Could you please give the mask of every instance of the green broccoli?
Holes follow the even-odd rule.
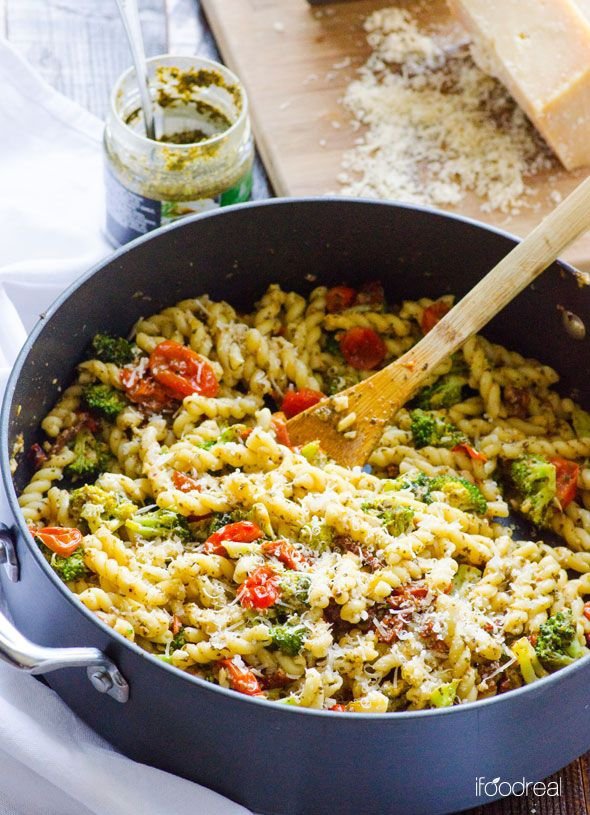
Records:
[[[400,505],[384,506],[378,502],[367,502],[360,505],[363,511],[375,516],[380,520],[390,535],[396,537],[406,533],[412,528],[412,520],[415,512],[412,508]]]
[[[473,512],[480,515],[484,515],[487,510],[487,501],[477,486],[466,479],[454,475],[443,474],[434,477],[430,479],[430,492],[443,492],[445,502],[465,512]]]
[[[280,583],[281,594],[277,605],[286,606],[296,611],[301,611],[306,609],[309,603],[309,594],[311,586],[311,579],[309,575],[302,572],[292,571],[287,571],[282,577]]]
[[[84,427],[79,430],[74,439],[73,448],[74,457],[71,463],[66,466],[64,472],[72,481],[87,480],[96,477],[107,469],[111,458],[107,445],[95,437],[89,428]]]
[[[411,431],[416,449],[432,446],[451,448],[462,442],[466,442],[466,437],[453,425],[435,414],[419,409],[411,411]]]
[[[249,519],[250,515],[247,511],[239,509],[231,512],[222,512],[216,513],[210,522],[208,529],[208,535],[210,535],[227,525],[242,520]]]
[[[461,594],[464,590],[468,590],[469,586],[479,581],[482,576],[482,571],[476,567],[466,564],[461,564],[453,578],[452,583],[452,590],[453,594]]]
[[[84,553],[82,548],[78,548],[73,554],[68,557],[62,557],[52,552],[48,548],[43,546],[44,552],[50,556],[50,564],[63,581],[67,582],[88,576],[89,571],[84,562]]]
[[[96,485],[87,484],[73,491],[70,495],[70,510],[76,521],[85,520],[91,531],[95,532],[100,526],[106,526],[109,530],[114,532],[138,511],[138,507],[124,495],[106,490]]]
[[[459,680],[454,680],[449,683],[442,684],[431,693],[430,698],[431,705],[435,707],[445,707],[452,706],[455,700]]]
[[[527,637],[522,637],[511,645],[511,649],[517,660],[523,678],[527,684],[529,684],[543,677],[548,675],[538,659],[537,653]]]
[[[125,523],[126,529],[146,540],[152,540],[156,538],[165,538],[178,537],[183,543],[191,539],[191,533],[186,518],[178,513],[168,509],[148,507],[138,511],[129,519]]]
[[[83,398],[89,408],[99,413],[108,419],[113,420],[127,406],[128,402],[121,392],[116,390],[108,385],[100,383],[94,383],[86,386],[83,390]]]
[[[572,422],[577,438],[585,438],[590,437],[590,414],[582,409],[576,407],[573,413]]]
[[[551,617],[540,627],[535,646],[535,651],[540,661],[548,670],[553,671],[566,666],[588,653],[588,649],[581,645],[577,637],[576,626],[573,620],[571,610],[568,609]]]
[[[91,344],[91,357],[106,363],[113,363],[119,366],[123,366],[130,363],[134,360],[136,353],[135,347],[128,341],[121,337],[117,337],[104,333],[97,333],[93,338]]]
[[[548,510],[556,495],[556,467],[543,457],[535,455],[528,455],[513,462],[511,468],[511,476],[515,487],[521,498],[520,510],[532,520],[536,525],[545,525],[547,518]]]
[[[237,440],[238,427],[234,426],[231,426],[224,429],[218,437],[201,442],[197,446],[203,449],[208,450],[219,444]]]
[[[186,643],[185,628],[186,627],[182,626],[177,633],[173,638],[170,644],[170,652],[181,649]]]
[[[416,499],[424,503],[431,503],[430,490],[430,485],[431,479],[422,472],[418,472],[411,474],[404,474],[395,479],[386,480],[383,485],[383,492],[403,490],[410,490]]]
[[[320,520],[317,516],[313,516],[309,524],[304,525],[301,529],[300,533],[301,541],[316,551],[321,552],[329,550],[332,544],[333,538],[333,531],[326,523]]]
[[[273,646],[285,654],[291,656],[295,656],[299,654],[302,649],[306,631],[305,627],[301,625],[296,625],[285,624],[273,626],[270,630]]]
[[[342,358],[339,341],[335,333],[328,333],[325,335],[325,343],[324,348],[326,352],[335,356]]]
[[[360,372],[356,370],[344,371],[334,368],[328,370],[326,381],[326,386],[325,390],[328,395],[333,395],[339,392],[355,385],[361,380]]]
[[[416,406],[421,409],[428,410],[436,410],[453,406],[462,400],[462,393],[463,389],[466,384],[466,377],[451,373],[447,375],[439,378],[436,382],[429,386],[422,389],[418,394],[416,398]]]

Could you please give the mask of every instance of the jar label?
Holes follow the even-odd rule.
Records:
[[[106,199],[106,232],[111,242],[118,246],[122,245],[156,228],[185,217],[221,207],[250,200],[252,189],[252,172],[251,168],[230,188],[214,197],[189,201],[160,201],[143,196],[130,190],[119,181],[107,164],[105,171]]]

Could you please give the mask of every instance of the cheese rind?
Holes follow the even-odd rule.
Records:
[[[590,164],[590,20],[575,0],[448,0],[451,8],[472,37],[474,44],[474,56],[482,69],[499,79],[508,89],[568,170]]]

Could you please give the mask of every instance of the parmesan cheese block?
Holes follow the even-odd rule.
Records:
[[[450,6],[474,40],[474,57],[483,70],[499,79],[508,89],[568,170],[590,164],[590,18],[587,0],[468,0],[449,0]]]

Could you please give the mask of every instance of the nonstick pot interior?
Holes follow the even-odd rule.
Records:
[[[20,433],[26,448],[39,439],[38,424],[70,380],[92,336],[99,330],[126,334],[137,319],[183,299],[207,293],[214,299],[226,299],[238,308],[249,309],[272,281],[306,294],[316,285],[382,280],[389,302],[467,292],[513,245],[514,238],[465,220],[408,206],[336,199],[278,201],[238,206],[171,226],[125,247],[65,294],[36,328],[16,365],[7,391],[2,422],[2,469],[21,532],[18,551],[23,566],[21,584],[4,586],[15,621],[27,636],[46,645],[92,644],[107,649],[131,683],[131,700],[123,707],[94,693],[82,677],[73,683],[71,671],[53,674],[49,681],[75,710],[105,736],[134,757],[203,782],[261,812],[315,815],[365,813],[369,815],[437,813],[474,805],[474,773],[547,775],[589,747],[590,712],[582,710],[588,675],[582,664],[536,686],[493,701],[432,715],[333,717],[252,702],[216,688],[207,688],[155,661],[95,621],[68,593],[26,540],[8,469],[9,452]],[[574,341],[563,328],[562,307],[590,320],[590,293],[568,267],[555,264],[486,328],[487,337],[554,366],[562,376],[561,388],[590,406],[590,383],[587,375],[588,339]],[[555,739],[550,744],[530,736],[527,725],[538,708],[552,706],[551,721]],[[13,480],[21,490],[31,476],[30,464],[22,457]],[[290,768],[275,758],[287,750]]]

